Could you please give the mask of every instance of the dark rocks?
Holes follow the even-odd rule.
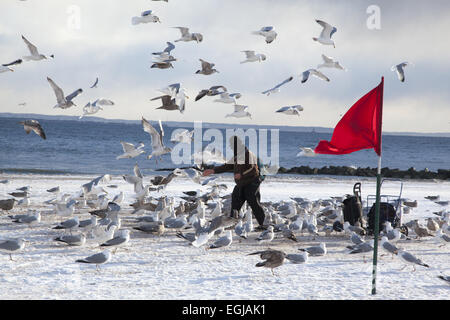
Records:
[[[326,175],[349,176],[376,177],[377,172],[377,168],[359,168],[343,166],[331,166],[319,168],[311,168],[308,166],[302,166],[298,167],[289,168],[280,167],[278,174],[290,174],[313,175]],[[418,170],[412,167],[406,170],[392,169],[386,167],[381,169],[381,176],[388,178],[411,179],[427,180],[427,179],[450,180],[450,170],[442,169],[438,169],[437,172],[433,172],[428,169]]]

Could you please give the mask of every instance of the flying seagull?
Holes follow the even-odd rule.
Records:
[[[214,102],[218,102],[230,104],[236,104],[236,99],[242,98],[240,97],[243,96],[239,93],[233,93],[231,94],[227,92],[222,92],[224,93],[220,93],[220,97],[219,99],[215,99]]]
[[[277,36],[277,33],[274,31],[272,26],[265,26],[267,27],[262,27],[260,30],[252,32],[252,34],[256,35],[260,35],[264,37],[267,44],[268,44],[274,41]]]
[[[163,95],[165,96],[161,96],[150,99],[150,101],[161,99],[163,105],[155,109],[161,109],[171,111],[176,110],[180,110],[181,113],[180,107],[176,104],[176,99],[171,97],[170,95]]]
[[[304,71],[301,76],[302,78],[301,82],[304,83],[309,79],[310,75],[312,75],[318,78],[328,82],[331,80],[319,71],[315,69],[307,69],[309,70]]]
[[[210,75],[214,73],[218,73],[220,72],[215,69],[212,68],[216,65],[214,63],[210,63],[201,59],[198,60],[201,62],[201,70],[197,70],[196,73],[197,74]]]
[[[322,54],[323,63],[317,66],[317,69],[322,68],[335,68],[341,70],[346,70],[339,62],[334,60],[334,58],[326,56],[327,55]]]
[[[329,24],[325,22],[320,20],[316,20],[317,23],[323,27],[323,29],[319,37],[320,38],[313,37],[313,40],[325,45],[333,45],[333,47],[335,47],[335,43],[331,38],[336,31],[337,33],[337,29]]]
[[[141,16],[138,16],[132,17],[132,25],[136,25],[142,23],[150,23],[150,22],[154,23],[158,22],[161,23],[160,18],[155,15],[152,14],[152,10],[148,10],[141,13]]]
[[[166,42],[167,46],[162,52],[155,52],[151,54],[153,55],[164,56],[168,55],[166,56],[170,55],[171,52],[174,48],[175,50],[175,45],[172,45],[174,44],[170,42]]]
[[[81,88],[75,91],[69,95],[65,97],[64,96],[63,90],[55,84],[55,83],[51,78],[47,77],[47,79],[53,89],[56,96],[57,101],[57,105],[53,107],[56,108],[66,109],[76,105],[72,101],[75,97],[82,93],[83,91]]]
[[[43,139],[45,140],[46,138],[45,132],[44,131],[40,124],[37,120],[27,120],[19,122],[19,124],[23,125],[26,132],[28,134],[32,131],[36,133],[38,135]]]
[[[9,71],[14,72],[14,69],[10,68],[10,66],[17,65],[22,63],[22,59],[18,59],[10,63],[4,64],[3,63],[0,67],[0,73],[7,72]]]
[[[42,60],[48,58],[44,55],[39,53],[37,47],[35,46],[30,42],[22,35],[22,38],[29,50],[31,55],[30,56],[26,56],[22,57],[27,61],[31,61],[29,60],[36,61]],[[51,58],[54,58],[54,55],[50,55]]]
[[[404,62],[397,65],[393,66],[392,65],[391,71],[396,71],[397,73],[398,79],[402,82],[406,81],[405,80],[404,67],[405,67],[412,64],[406,62]]]
[[[303,107],[300,105],[295,105],[293,106],[287,106],[283,107],[276,111],[278,113],[283,113],[287,115],[295,115],[300,116],[300,112],[303,111]]]
[[[172,64],[169,62],[154,62],[151,66],[151,68],[166,69],[170,68],[174,68]]]
[[[196,41],[197,43],[202,42],[203,38],[202,34],[198,33],[191,33],[189,32],[189,28],[185,27],[173,27],[179,29],[181,33],[181,38],[177,40],[175,40],[175,42],[182,41],[186,42],[191,41]]]
[[[259,61],[257,62],[265,61],[266,59],[266,55],[262,54],[255,54],[255,51],[250,50],[247,50],[243,51],[240,52],[244,52],[246,55],[246,60],[245,60],[239,63],[241,64],[249,62],[254,62]]]
[[[173,150],[170,148],[165,146],[162,138],[164,134],[161,121],[159,121],[160,127],[160,133],[144,118],[142,116],[142,120],[143,130],[151,135],[151,140],[152,152],[151,154],[147,156],[147,159],[154,157],[157,162],[156,157],[160,156],[160,160],[163,154],[169,153]]]
[[[290,77],[274,87],[270,89],[263,92],[262,93],[262,94],[266,94],[268,96],[273,93],[279,92],[280,91],[280,87],[289,82],[293,80],[293,78],[292,76]]]
[[[213,86],[208,89],[202,89],[198,94],[195,99],[196,102],[205,96],[213,96],[221,94],[225,92],[227,92],[227,88],[223,86],[219,85],[217,86]],[[220,90],[218,89],[222,89],[222,91]]]
[[[234,107],[234,112],[230,114],[228,114],[224,117],[232,117],[241,118],[248,117],[251,119],[252,119],[251,114],[247,111],[246,111],[248,108],[248,106],[243,105],[239,105],[235,104]]]
[[[99,82],[99,78],[97,76],[96,79],[94,83],[90,88],[97,88],[98,82]]]
[[[98,105],[91,104],[91,102],[88,102],[83,108],[83,114],[78,118],[80,119],[87,115],[91,115],[96,113],[104,109],[100,106],[96,106]]]
[[[145,145],[141,142],[136,148],[134,144],[122,141],[119,143],[121,143],[123,150],[123,154],[116,157],[117,160],[127,158],[127,159],[136,157],[145,152],[143,149]]]

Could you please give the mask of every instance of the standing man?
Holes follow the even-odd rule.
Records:
[[[234,153],[234,157],[225,164],[211,169],[205,169],[202,176],[208,176],[212,174],[227,172],[234,172],[234,177],[236,185],[232,194],[232,216],[235,209],[239,211],[246,200],[258,222],[259,226],[254,230],[259,231],[267,229],[267,226],[264,226],[265,215],[264,210],[260,203],[260,185],[262,181],[260,175],[257,158],[253,153],[249,151],[237,136],[232,136],[229,141]]]

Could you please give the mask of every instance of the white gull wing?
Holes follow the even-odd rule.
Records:
[[[63,91],[60,87],[58,87],[54,81],[51,78],[47,77],[47,79],[51,86],[54,91],[55,94],[57,99],[57,103],[59,104],[63,104],[66,102]]]
[[[329,24],[325,22],[320,20],[316,20],[317,23],[323,27],[323,29],[320,35],[320,38],[327,39],[331,39],[332,35],[336,32],[337,32],[337,29]]]
[[[40,55],[39,54],[39,53],[36,46],[35,46],[30,42],[22,35],[22,38],[23,40],[27,46],[31,54],[31,55],[36,56]]]
[[[162,150],[163,148],[162,135],[158,133],[154,127],[145,119],[142,116],[142,120],[143,130],[146,132],[150,134],[151,140],[151,145],[153,150]]]
[[[262,93],[262,94],[266,94],[269,95],[269,94],[278,90],[279,90],[280,87],[289,82],[293,80],[293,77],[292,76],[290,77],[274,87],[270,89],[263,92]]]

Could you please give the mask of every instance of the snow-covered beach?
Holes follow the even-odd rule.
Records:
[[[24,186],[31,186],[30,206],[26,207],[15,206],[10,212],[3,211],[0,216],[0,238],[23,238],[29,241],[22,252],[13,255],[14,262],[5,254],[0,254],[0,299],[153,299],[157,300],[176,299],[194,299],[307,300],[311,299],[356,300],[386,299],[393,300],[448,300],[450,296],[450,285],[437,277],[450,274],[450,253],[448,245],[441,248],[435,237],[426,237],[416,241],[414,234],[410,234],[412,240],[399,240],[397,245],[423,260],[430,268],[416,266],[416,272],[410,265],[401,271],[405,264],[399,257],[383,256],[378,261],[377,295],[371,296],[372,253],[350,255],[345,247],[351,244],[348,236],[337,232],[328,237],[322,232],[315,239],[307,233],[296,235],[299,241],[295,243],[277,234],[270,244],[261,244],[254,240],[261,232],[251,232],[248,239],[240,239],[233,231],[233,242],[230,247],[206,250],[194,247],[170,230],[159,237],[133,230],[135,217],[143,214],[132,215],[128,205],[134,201],[133,186],[114,174],[108,185],[115,184],[117,188],[106,188],[110,199],[123,190],[125,196],[120,214],[123,229],[131,229],[131,238],[128,244],[113,255],[111,261],[101,266],[99,272],[94,265],[79,264],[74,261],[103,250],[97,245],[69,246],[52,240],[63,232],[51,228],[67,218],[53,214],[53,206],[43,202],[56,197],[45,190],[60,185],[61,193],[76,194],[82,185],[92,180],[95,176],[59,176],[2,174],[0,180],[9,180],[9,184],[0,184],[1,199],[11,198],[8,193]],[[351,194],[355,182],[362,182],[362,198],[375,194],[375,179],[352,177],[322,177],[281,175],[267,178],[261,185],[262,201],[290,201],[290,197],[300,197],[315,200]],[[418,201],[418,206],[403,216],[403,223],[416,219],[423,223],[427,217],[438,217],[432,213],[446,208],[424,198],[430,195],[440,195],[441,200],[450,200],[450,181],[428,181],[404,180],[402,198]],[[324,256],[316,257],[310,256],[306,264],[293,264],[287,261],[271,275],[270,269],[254,267],[260,257],[247,254],[270,247],[289,253],[299,253],[298,249],[321,243],[326,242],[328,253]],[[184,191],[199,189],[199,185],[186,178],[176,178],[163,193],[178,202]],[[42,222],[33,226],[13,223],[8,215],[25,213],[29,209],[41,210]],[[384,181],[382,194],[399,195],[400,181]],[[223,194],[231,192],[234,185],[230,175],[218,178],[229,187]],[[74,212],[81,219],[90,219],[89,208]]]

